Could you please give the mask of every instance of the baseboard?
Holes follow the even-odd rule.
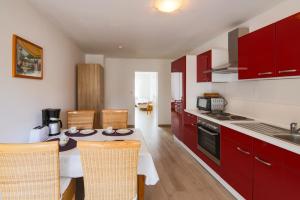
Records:
[[[195,160],[207,170],[210,174],[228,190],[236,199],[241,200],[246,200],[233,188],[222,178],[209,166],[201,159],[192,151],[183,143],[174,135],[173,134],[174,141],[177,143],[187,151]]]
[[[135,128],[135,125],[127,125],[128,128]]]
[[[170,128],[171,126],[171,124],[159,124],[158,127],[166,128]]]

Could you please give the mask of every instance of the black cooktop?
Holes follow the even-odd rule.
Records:
[[[206,113],[206,115],[215,119],[217,119],[223,121],[239,121],[248,120],[252,120],[252,119],[245,117],[241,116],[228,113],[222,112],[219,112],[215,113]]]

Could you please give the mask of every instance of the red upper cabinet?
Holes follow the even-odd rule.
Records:
[[[239,70],[239,79],[247,79],[260,78],[273,77],[276,75],[275,70],[275,56],[274,58],[275,52],[275,32],[276,34],[275,23],[251,33],[239,38],[238,48],[239,48],[238,62],[239,68],[246,68],[246,70]]]
[[[297,14],[282,20],[276,23],[276,47],[277,53],[276,51],[277,67],[276,65],[277,72],[277,76],[289,76],[300,75],[300,53],[299,55],[300,49],[300,13]]]
[[[212,80],[212,72],[211,74],[212,66],[212,52],[211,50],[197,56],[197,82],[211,82]]]
[[[253,199],[258,200],[264,200],[268,199],[277,200],[287,199],[286,194],[283,189],[284,189],[284,182],[283,153],[283,149],[277,147],[273,145],[263,142],[264,141],[254,140],[254,171],[253,194]]]

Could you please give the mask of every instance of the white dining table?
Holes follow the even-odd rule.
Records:
[[[70,137],[77,141],[81,140],[88,141],[102,141],[125,140],[139,140],[141,143],[141,148],[139,153],[138,170],[138,174],[146,176],[145,183],[147,185],[155,185],[159,180],[158,174],[154,164],[153,158],[148,150],[141,131],[138,129],[131,129],[135,131],[133,134],[126,136],[107,136],[102,134],[103,130],[99,129],[96,134],[90,136],[82,137]],[[83,177],[83,172],[81,162],[79,148],[75,148],[67,151],[60,152],[60,176],[65,177],[76,178]],[[60,136],[53,136],[48,139],[58,138]]]

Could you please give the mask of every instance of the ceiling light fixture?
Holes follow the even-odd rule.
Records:
[[[124,47],[122,45],[118,45],[118,48],[121,49]]]
[[[155,6],[159,11],[169,13],[173,12],[177,10],[181,7],[182,7],[183,3],[183,0],[155,0]]]

